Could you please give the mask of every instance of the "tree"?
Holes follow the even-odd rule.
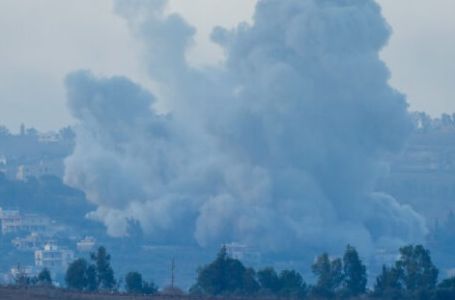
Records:
[[[143,289],[143,281],[142,276],[140,273],[136,272],[130,272],[125,276],[126,292],[134,294],[138,294],[142,293]]]
[[[451,277],[444,280],[439,284],[438,284],[434,299],[439,300],[439,299],[443,300],[450,299],[455,299],[455,277]]]
[[[274,269],[269,267],[257,272],[257,277],[261,288],[273,294],[277,294],[281,288],[280,278]]]
[[[307,288],[306,284],[303,280],[301,274],[293,270],[284,270],[278,275],[274,269],[269,267],[257,272],[257,277],[261,288],[263,292],[277,296],[280,296],[296,298],[304,298],[307,292]]]
[[[366,291],[367,278],[365,265],[362,263],[357,252],[355,248],[349,245],[348,245],[345,252],[344,257],[343,255],[344,287],[349,296],[357,296],[365,293]]]
[[[88,291],[96,291],[98,288],[97,280],[96,267],[92,264],[87,267],[86,272],[85,279],[86,277],[86,285],[85,289]]]
[[[374,295],[383,297],[387,299],[397,299],[401,298],[402,286],[400,282],[400,275],[399,271],[395,268],[388,268],[385,264],[382,268],[381,274],[376,278],[376,282],[374,288]]]
[[[6,126],[0,125],[0,137],[4,137],[12,135],[11,134],[9,130]]]
[[[98,248],[97,253],[92,253],[91,256],[92,262],[93,260],[95,264],[96,270],[97,285],[98,289],[112,290],[115,286],[114,272],[110,264],[111,257],[103,246]]]
[[[280,283],[280,287],[279,294],[282,296],[301,299],[305,297],[307,292],[307,288],[306,284],[303,280],[301,274],[293,270],[285,270],[280,273],[279,279]]]
[[[398,271],[404,286],[408,291],[427,290],[433,290],[436,285],[439,271],[433,264],[431,259],[430,252],[421,245],[414,246],[410,245],[400,249],[400,257],[396,264],[396,268]]]
[[[14,284],[18,286],[27,286],[32,285],[34,284],[33,280],[19,264],[17,267],[17,272],[14,277]]]
[[[438,284],[438,288],[455,289],[455,277],[451,277],[444,280],[440,283]]]
[[[341,259],[338,258],[331,261],[327,253],[323,253],[322,255],[317,258],[315,263],[312,266],[312,272],[318,277],[316,285],[312,291],[317,295],[325,297],[332,297],[336,292],[339,288],[343,280],[342,263]]]
[[[218,295],[226,292],[226,278],[225,274],[227,262],[227,256],[226,247],[222,247],[217,256],[215,260],[210,264],[198,270],[197,282],[197,286],[205,293],[211,295]]]
[[[215,260],[211,263],[198,270],[197,282],[195,286],[192,287],[192,292],[200,292],[211,295],[242,294],[250,294],[254,293],[259,289],[259,285],[254,278],[255,277],[254,270],[245,268],[239,260],[231,258],[227,254],[226,247],[222,247]]]
[[[400,249],[400,258],[396,261],[395,266],[390,268],[383,266],[382,273],[377,277],[374,289],[374,294],[389,299],[402,299],[404,295],[414,298],[422,299],[426,299],[430,298],[436,286],[439,271],[433,264],[431,260],[430,252],[421,245],[414,246],[410,245]]]
[[[46,268],[45,268],[38,274],[37,279],[37,283],[41,285],[45,285],[49,286],[52,285],[52,280],[50,271]]]
[[[87,283],[87,279],[86,275],[88,266],[87,260],[80,258],[71,263],[68,268],[65,277],[65,281],[68,288],[77,290],[81,291],[86,289]]]
[[[144,281],[142,276],[140,273],[136,272],[129,272],[125,277],[125,283],[127,292],[133,294],[155,294],[158,290],[157,286],[151,281],[149,282]]]
[[[237,290],[242,294],[251,295],[255,293],[259,290],[259,285],[256,279],[256,273],[254,269],[252,268],[245,268],[243,272],[241,286],[241,288]]]
[[[453,123],[452,116],[446,113],[443,113],[441,116],[441,120],[442,124],[445,128],[449,128],[453,126]]]
[[[26,135],[31,137],[33,138],[37,138],[39,134],[38,130],[34,128],[27,128],[26,131]]]
[[[90,291],[95,291],[99,289],[112,290],[115,286],[114,272],[110,265],[110,256],[104,247],[99,247],[96,253],[91,253],[91,258],[94,262],[94,264],[90,264],[84,259],[79,259],[70,264],[65,275],[65,281],[68,287],[72,289]]]
[[[147,282],[148,281],[143,281],[142,288],[142,293],[148,295],[154,294],[158,292],[158,288],[153,281]]]
[[[61,128],[58,133],[59,133],[60,138],[67,141],[72,141],[75,139],[76,135],[72,128],[70,126],[66,126],[68,127]]]

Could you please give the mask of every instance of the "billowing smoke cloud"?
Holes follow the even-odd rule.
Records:
[[[148,66],[151,78],[159,84],[159,101],[166,101],[171,113],[161,114],[154,110],[155,96],[125,78],[97,78],[85,71],[73,73],[67,77],[68,100],[73,116],[79,120],[76,150],[66,161],[66,182],[82,189],[99,208],[89,216],[104,223],[111,235],[120,236],[127,234],[127,219],[137,219],[150,238],[161,243],[197,243],[204,246],[237,241],[275,251],[283,251],[301,246],[316,250],[352,243],[364,251],[379,247],[395,247],[409,241],[420,241],[426,230],[423,219],[409,207],[401,205],[390,196],[373,192],[376,178],[386,169],[386,156],[399,150],[411,127],[404,96],[388,86],[389,73],[378,54],[389,38],[389,29],[381,14],[379,6],[372,0],[259,0],[252,24],[241,24],[233,30],[214,29],[213,40],[225,49],[226,63],[219,68],[195,69],[186,64],[185,54],[195,32],[180,16],[164,14],[166,1],[123,0],[117,2],[116,9],[128,22],[132,31],[143,43],[145,49],[144,62]]]

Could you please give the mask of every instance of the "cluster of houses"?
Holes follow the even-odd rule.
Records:
[[[50,228],[51,222],[48,218],[34,214],[22,214],[17,210],[4,210],[0,208],[0,214],[1,230],[3,235],[12,233],[27,232],[44,232]]]
[[[33,128],[27,128],[23,125],[21,125],[19,134],[12,133],[3,126],[0,125],[0,142],[1,146],[0,159],[0,172],[10,179],[25,180],[29,177],[38,177],[46,175],[50,175],[62,177],[64,169],[63,160],[72,152],[74,145],[74,132],[69,128],[64,128],[57,132],[52,132],[42,133]]]
[[[42,269],[47,268],[54,275],[64,274],[68,266],[75,258],[77,254],[90,252],[94,250],[96,245],[96,240],[92,237],[87,237],[80,239],[74,239],[73,243],[66,242],[62,246],[58,241],[56,235],[63,229],[58,225],[47,217],[34,214],[26,214],[16,210],[5,210],[0,208],[0,225],[3,242],[10,240],[13,250],[29,256],[34,263],[31,265],[13,265],[9,271],[3,275],[3,281],[9,282],[14,280],[19,274],[31,277],[39,273]]]

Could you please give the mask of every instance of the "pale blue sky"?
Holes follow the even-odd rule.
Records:
[[[121,74],[150,87],[150,83],[140,62],[139,45],[129,34],[125,22],[113,14],[111,0],[0,0],[0,124],[5,124],[15,131],[22,122],[46,131],[72,122],[65,106],[65,95],[62,78],[70,71],[83,68],[92,70],[96,73],[108,75]],[[455,86],[452,82],[455,74],[455,20],[451,14],[455,9],[455,2],[451,0],[380,0],[385,15],[394,30],[394,35],[382,55],[392,71],[392,84],[406,94],[413,110],[424,110],[434,115],[455,111]],[[242,20],[249,20],[256,0],[171,0],[171,10],[177,11],[198,28],[196,44],[187,56],[194,65],[214,64],[222,59],[222,51],[208,41],[208,35],[214,25],[232,26]]]

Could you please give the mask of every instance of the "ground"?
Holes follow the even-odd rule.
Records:
[[[148,300],[196,300],[201,299],[200,297],[188,296],[166,295],[142,296],[137,296],[121,294],[86,294],[67,291],[58,289],[38,288],[1,287],[0,288],[0,300]],[[204,300],[221,300],[224,298],[216,298],[204,297]],[[249,298],[235,297],[234,300],[246,300]]]

